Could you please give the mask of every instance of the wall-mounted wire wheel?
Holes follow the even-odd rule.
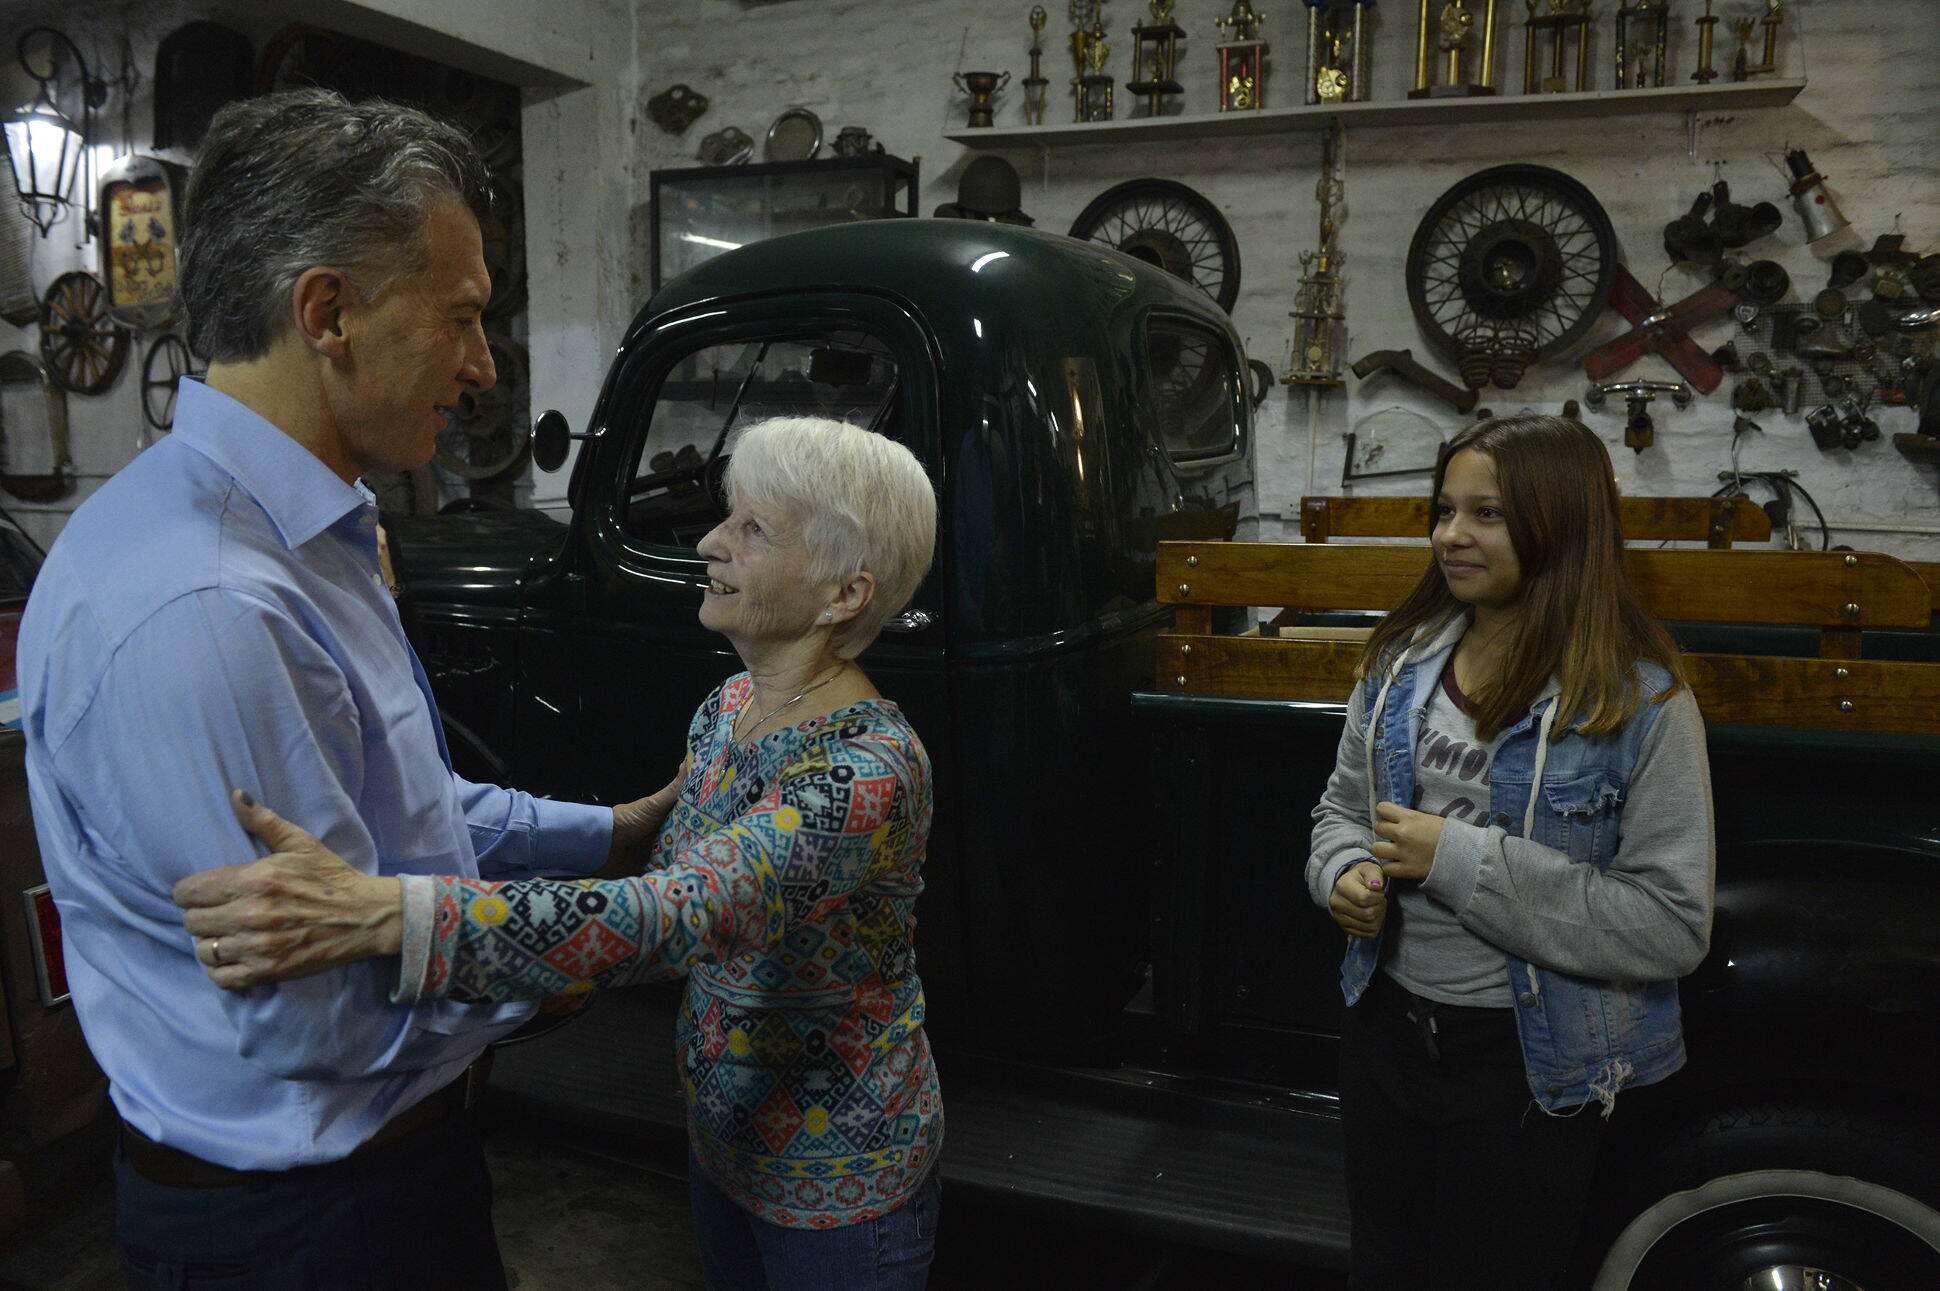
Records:
[[[1101,241],[1197,285],[1229,313],[1237,299],[1240,280],[1240,259],[1236,240],[1227,221],[1205,197],[1183,183],[1157,178],[1144,178],[1123,182],[1104,191],[1083,209],[1069,232],[1072,237]]]
[[[1615,237],[1607,215],[1586,187],[1565,173],[1543,166],[1517,164],[1487,168],[1460,181],[1439,197],[1419,223],[1409,249],[1404,272],[1410,304],[1422,333],[1449,359],[1481,367],[1474,350],[1484,342],[1492,352],[1515,352],[1502,377],[1527,360],[1529,344],[1534,344],[1533,360],[1558,355],[1587,332],[1604,308],[1617,267]]]

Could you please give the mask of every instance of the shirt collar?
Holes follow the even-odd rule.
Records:
[[[173,435],[226,471],[265,511],[288,547],[293,550],[368,503],[370,493],[341,479],[312,452],[245,405],[193,378],[180,382]]]

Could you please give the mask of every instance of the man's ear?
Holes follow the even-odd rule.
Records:
[[[831,623],[845,622],[854,618],[873,601],[876,585],[875,575],[867,571],[860,571],[855,576],[843,583],[837,585],[826,612]]]
[[[326,266],[315,266],[304,271],[292,289],[291,303],[293,330],[306,348],[327,358],[342,358],[347,354],[346,333],[343,316],[351,300],[352,289],[348,279],[340,270]]]

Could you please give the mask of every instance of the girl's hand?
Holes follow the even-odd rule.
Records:
[[[1370,938],[1379,934],[1384,923],[1387,907],[1386,886],[1381,867],[1374,862],[1363,860],[1350,865],[1337,880],[1329,901],[1329,912],[1339,926],[1353,937]]]
[[[1402,807],[1389,801],[1378,803],[1374,831],[1378,840],[1370,850],[1383,864],[1383,871],[1392,877],[1420,880],[1427,879],[1444,826],[1443,817]]]

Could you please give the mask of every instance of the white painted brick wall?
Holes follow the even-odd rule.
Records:
[[[586,7],[608,23],[613,68],[592,91],[528,91],[525,117],[534,406],[562,405],[579,426],[646,279],[627,211],[645,200],[651,168],[689,165],[703,135],[734,123],[758,138],[783,107],[801,103],[821,116],[830,137],[843,125],[865,125],[896,154],[923,159],[922,212],[952,199],[967,151],[941,137],[965,118],[950,73],[984,66],[1014,73],[997,119],[1019,123],[1029,34],[1022,0],[637,0],[629,21],[619,0]],[[1699,284],[1665,268],[1659,232],[1711,179],[1716,158],[1740,201],[1784,200],[1775,156],[1788,144],[1809,150],[1856,231],[1808,248],[1788,207],[1781,232],[1750,250],[1780,260],[1808,290],[1823,284],[1828,256],[1898,228],[1918,250],[1940,249],[1940,182],[1932,136],[1940,89],[1940,4],[1932,0],[1792,0],[1780,69],[1811,81],[1792,106],[1700,118],[1695,161],[1682,114],[1439,128],[1356,128],[1346,140],[1347,204],[1339,241],[1346,258],[1349,354],[1404,345],[1428,353],[1407,309],[1399,263],[1420,214],[1448,185],[1483,166],[1522,160],[1564,168],[1591,187],[1609,211],[1631,267],[1649,288],[1676,297]],[[1284,367],[1299,252],[1314,245],[1318,135],[1299,133],[1240,140],[1013,151],[1038,226],[1062,231],[1095,193],[1124,178],[1163,174],[1199,188],[1228,216],[1240,241],[1244,272],[1236,320],[1253,356]],[[1940,530],[1936,470],[1906,462],[1885,442],[1825,455],[1812,446],[1801,419],[1767,412],[1741,455],[1745,469],[1795,468],[1836,524]],[[1261,537],[1294,537],[1293,504],[1303,492],[1338,492],[1344,432],[1371,410],[1415,406],[1453,429],[1455,417],[1387,382],[1363,400],[1357,387],[1323,397],[1311,457],[1305,394],[1276,391],[1260,413],[1255,449]],[[247,2],[0,0],[6,31],[53,17],[94,52],[116,52],[123,30],[146,73],[158,37],[190,17],[217,17],[263,40],[282,20]],[[1637,457],[1622,448],[1620,411],[1591,415],[1610,443],[1624,488],[1637,493],[1707,494],[1729,460],[1729,385],[1683,414],[1657,404],[1658,446]],[[103,397],[69,399],[74,457],[85,477],[80,495],[44,513],[6,499],[44,544],[72,505],[133,456],[142,428],[132,372]],[[1230,8],[1223,0],[1180,0],[1187,111],[1212,110],[1215,18]],[[1399,97],[1412,77],[1413,6],[1388,0],[1374,27],[1374,98]],[[1298,102],[1304,16],[1293,0],[1259,2],[1277,53],[1267,88],[1270,106]],[[1574,364],[1545,363],[1513,391],[1484,394],[1495,410],[1556,409],[1586,385]],[[682,137],[667,136],[644,115],[644,98],[678,80],[708,94],[714,106]],[[1838,532],[1836,540],[1924,559],[1940,558],[1940,535]],[[35,249],[41,285],[65,267],[94,267],[59,230]],[[1048,2],[1044,68],[1056,87],[1068,75],[1063,5]],[[1140,4],[1111,0],[1112,70],[1122,81]],[[1506,4],[1500,46],[1503,81],[1519,84],[1521,35]],[[9,437],[10,470],[46,470],[45,446]],[[1672,0],[1682,17],[1676,65],[1688,77],[1690,0]],[[0,349],[34,348],[35,332],[0,323]],[[151,112],[146,85],[135,96],[135,136],[146,140]],[[1878,413],[1886,437],[1914,423],[1905,409]],[[1421,486],[1408,478],[1363,483],[1362,491],[1411,492]],[[1669,368],[1650,358],[1625,375],[1669,378]],[[532,497],[555,499],[564,476],[538,479]],[[1046,119],[1069,119],[1070,99],[1053,93]],[[1599,52],[1607,47],[1609,0],[1599,0]],[[1732,334],[1723,322],[1699,333],[1708,346]],[[1719,0],[1719,13],[1749,12],[1752,0]],[[106,138],[118,140],[119,104],[109,108]],[[1595,338],[1621,330],[1607,314]]]
[[[1684,114],[1447,127],[1355,128],[1345,141],[1347,205],[1339,239],[1346,258],[1349,353],[1404,346],[1429,354],[1407,308],[1400,263],[1420,215],[1446,187],[1479,168],[1514,160],[1556,166],[1583,181],[1608,209],[1627,263],[1648,288],[1675,299],[1702,284],[1683,271],[1667,272],[1660,230],[1720,173],[1739,201],[1775,200],[1785,212],[1781,232],[1746,251],[1781,261],[1808,293],[1824,285],[1829,255],[1898,228],[1916,250],[1940,250],[1940,182],[1932,133],[1940,98],[1940,5],[1930,0],[1801,0],[1787,4],[1780,73],[1810,81],[1793,105],[1698,117],[1695,160]],[[788,0],[779,3],[701,2],[638,5],[640,100],[679,80],[710,96],[711,110],[678,139],[639,118],[637,172],[690,164],[701,137],[732,123],[759,140],[774,115],[793,103],[816,111],[828,131],[862,124],[898,155],[922,157],[921,212],[952,199],[966,151],[941,137],[964,121],[964,103],[949,81],[954,70],[1010,70],[1014,84],[999,101],[998,124],[1020,124],[1029,34],[1022,0]],[[1091,197],[1120,179],[1159,174],[1195,186],[1227,215],[1240,241],[1244,280],[1235,318],[1253,356],[1284,369],[1299,252],[1315,244],[1319,136],[1302,133],[1244,139],[1006,152],[1025,177],[1025,207],[1041,227],[1063,231]],[[1851,453],[1816,450],[1801,418],[1766,411],[1740,454],[1745,470],[1795,469],[1834,523],[1931,530],[1930,534],[1835,532],[1832,540],[1922,559],[1940,559],[1940,477],[1893,451],[1890,435],[1914,427],[1909,410],[1877,411],[1885,438]],[[1453,430],[1455,415],[1384,380],[1365,400],[1351,382],[1346,392],[1323,397],[1311,478],[1306,394],[1276,391],[1261,410],[1255,451],[1261,537],[1297,538],[1296,501],[1303,492],[1339,492],[1344,432],[1368,412],[1398,404],[1418,408]],[[1622,446],[1622,407],[1589,416],[1611,447],[1623,488],[1641,494],[1709,494],[1730,458],[1729,382],[1684,413],[1656,403],[1657,447],[1636,456]],[[1785,196],[1778,156],[1787,145],[1806,148],[1854,225],[1853,232],[1808,248]],[[1215,18],[1231,8],[1225,0],[1180,0],[1174,18],[1190,33],[1183,61],[1187,112],[1213,109]],[[1398,98],[1412,82],[1413,5],[1382,4],[1374,34],[1373,98]],[[1256,2],[1275,50],[1268,105],[1299,102],[1305,11],[1291,0]],[[1574,361],[1537,366],[1515,391],[1483,393],[1495,411],[1556,410],[1588,385]],[[1047,3],[1044,70],[1054,83],[1046,120],[1070,120],[1064,5]],[[1522,43],[1518,4],[1501,5],[1499,82],[1519,87]],[[1113,74],[1123,81],[1141,5],[1112,0]],[[1679,17],[1672,63],[1682,81],[1694,67],[1691,0],[1672,0]],[[1609,3],[1597,0],[1596,86],[1608,87]],[[1361,483],[1361,492],[1416,492],[1425,476]],[[1625,376],[1675,380],[1670,367],[1654,357],[1634,365]],[[1734,334],[1728,320],[1697,333],[1708,349]],[[1624,326],[1607,312],[1592,339],[1615,336]],[[1752,11],[1750,0],[1718,0],[1720,15]],[[1735,42],[1719,40],[1717,62],[1727,65]]]

